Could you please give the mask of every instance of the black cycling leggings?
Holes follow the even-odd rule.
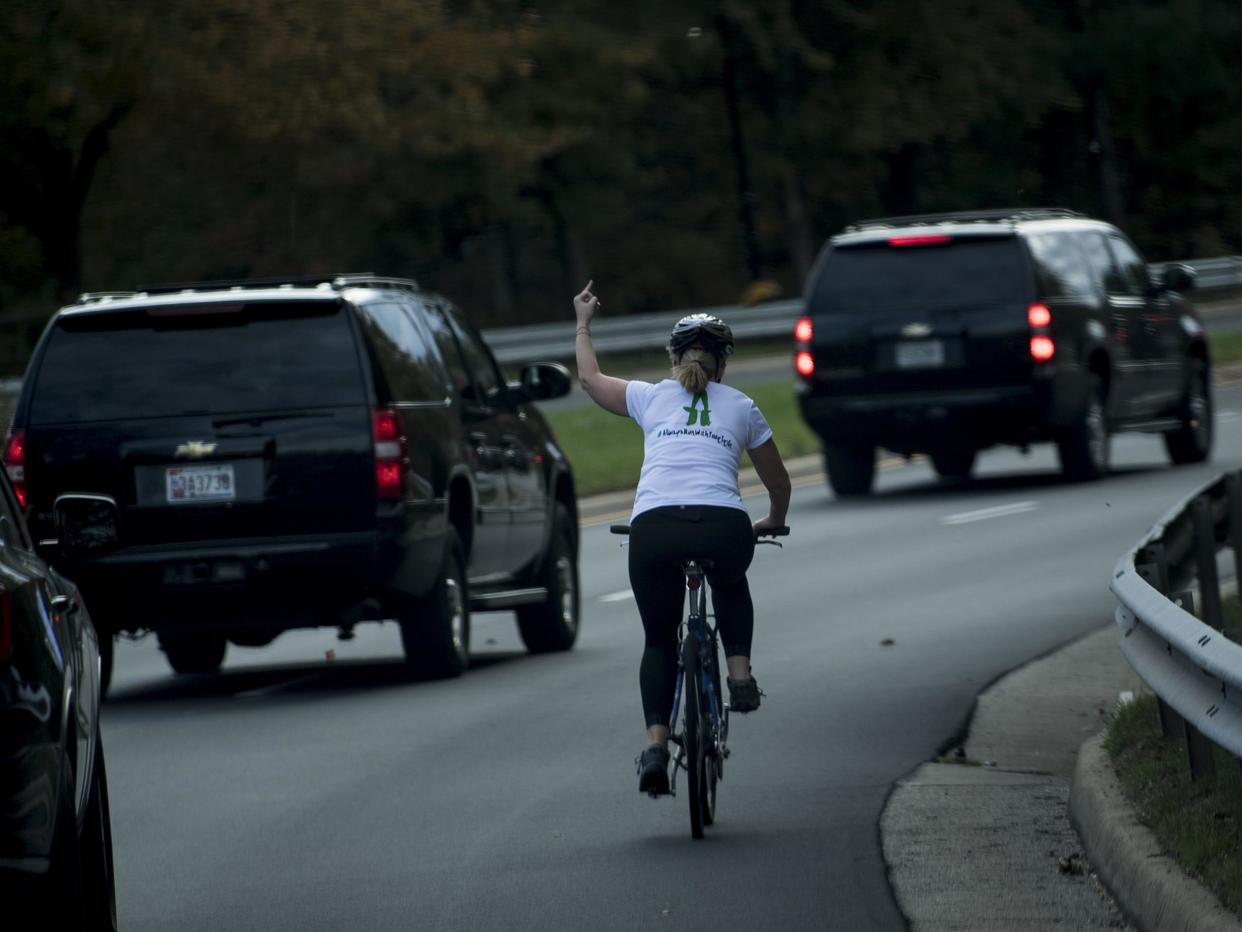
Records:
[[[754,554],[755,541],[749,514],[736,508],[713,506],[669,506],[646,511],[632,521],[629,550],[629,574],[645,633],[645,645],[640,667],[640,688],[646,724],[669,726],[676,683],[678,626],[683,617],[685,586],[682,564],[691,559],[714,562],[708,577],[716,619],[726,656],[749,655],[753,631],[753,605],[745,574]]]

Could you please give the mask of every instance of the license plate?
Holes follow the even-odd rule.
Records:
[[[166,472],[166,487],[167,501],[171,504],[208,501],[230,501],[236,498],[233,464],[214,464],[201,466],[167,467]]]
[[[941,340],[925,340],[921,341],[901,342],[896,343],[896,364],[898,368],[926,368],[943,367],[945,360],[944,346]]]

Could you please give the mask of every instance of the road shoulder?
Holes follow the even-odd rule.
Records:
[[[913,929],[1061,928],[1132,928],[1097,876],[1071,824],[1068,809],[1074,763],[1083,740],[1099,731],[1120,690],[1137,688],[1137,680],[1117,646],[1118,630],[1111,624],[1001,678],[978,697],[959,764],[925,763],[896,785],[881,816],[881,842],[895,894]]]

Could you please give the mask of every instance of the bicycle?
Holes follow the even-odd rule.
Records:
[[[675,796],[678,769],[686,771],[692,838],[702,839],[704,827],[714,824],[718,784],[723,779],[724,761],[731,755],[727,744],[729,707],[722,699],[717,628],[707,610],[707,575],[713,567],[712,561],[690,560],[682,565],[690,605],[686,620],[678,628],[678,669],[670,725],[677,722],[684,692],[685,706],[681,721],[681,730],[670,733],[669,740],[678,747],[670,780],[670,795]],[[789,535],[789,528],[785,526],[756,534],[756,543],[783,546],[773,538]],[[611,525],[611,533],[628,536],[629,525]],[[693,687],[682,690],[687,682]]]

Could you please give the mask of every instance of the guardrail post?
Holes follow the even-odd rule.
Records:
[[[1195,498],[1191,507],[1194,532],[1194,544],[1203,622],[1220,631],[1223,627],[1223,613],[1216,559],[1215,527],[1210,499],[1204,494]],[[1211,743],[1191,724],[1183,720],[1183,727],[1188,764],[1193,781],[1214,773],[1214,761]]]
[[[1235,581],[1242,587],[1242,472],[1231,472],[1226,477],[1226,485],[1229,509],[1229,522],[1228,527],[1230,545],[1233,551],[1235,572]],[[1236,642],[1242,642],[1242,628],[1232,627],[1223,629],[1225,636]]]
[[[1162,595],[1168,596],[1170,586],[1167,560],[1163,543],[1153,542],[1136,554],[1135,572]],[[1184,736],[1184,722],[1181,716],[1158,695],[1156,695],[1158,716],[1162,735],[1166,737]],[[1193,613],[1193,596],[1189,593],[1182,593],[1177,599],[1185,610]]]
[[[1223,614],[1216,560],[1216,547],[1215,530],[1210,501],[1206,496],[1199,496],[1192,502],[1192,514],[1195,537],[1195,547],[1200,597],[1202,601],[1202,616],[1205,623],[1219,631],[1223,626]]]
[[[1187,721],[1183,720],[1184,734],[1189,767],[1192,780],[1197,781],[1202,777],[1210,777],[1214,772],[1214,761],[1212,743]]]
[[[1158,707],[1162,731],[1165,736],[1179,735],[1184,739],[1188,764],[1192,780],[1214,773],[1214,762],[1212,744],[1201,733],[1158,697]],[[1195,611],[1193,592],[1186,591],[1171,596],[1171,600],[1185,611],[1193,615]]]

